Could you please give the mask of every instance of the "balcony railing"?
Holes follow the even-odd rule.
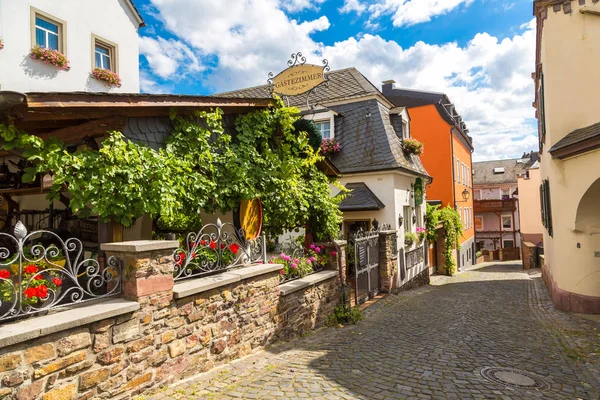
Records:
[[[474,200],[474,213],[493,212],[511,212],[516,211],[516,203],[517,199],[511,198],[513,199],[497,200]]]

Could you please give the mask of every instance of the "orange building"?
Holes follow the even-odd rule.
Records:
[[[472,185],[472,160],[473,144],[465,124],[448,97],[442,93],[398,89],[394,87],[394,81],[384,81],[382,89],[383,94],[396,106],[409,108],[411,135],[424,144],[424,151],[420,158],[425,168],[434,179],[426,188],[428,203],[439,204],[444,208],[449,205],[457,210],[463,222],[463,234],[460,239],[461,249],[457,255],[457,264],[460,268],[474,264],[475,251]]]

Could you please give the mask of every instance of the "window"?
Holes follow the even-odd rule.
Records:
[[[502,216],[502,226],[503,230],[511,230],[513,229],[513,225],[512,216],[510,215],[504,215],[506,216]]]
[[[467,181],[466,165],[463,162],[462,167],[463,181],[461,182],[465,185]]]
[[[483,217],[481,216],[474,216],[474,221],[475,229],[480,231],[483,230]]]
[[[553,237],[553,229],[551,208],[550,193],[549,184],[549,180],[545,178],[540,186],[540,192],[541,214],[542,222],[544,226],[547,230],[549,235]]]
[[[64,38],[64,29],[65,23],[59,19],[51,16],[39,10],[32,8],[31,11],[31,38],[32,46],[38,46],[65,53]]]
[[[470,187],[471,187],[471,172],[470,168],[467,168],[467,186]]]
[[[411,206],[404,206],[403,209],[403,220],[404,232],[407,233],[412,231],[412,221],[411,210]]]
[[[459,212],[460,218],[462,223],[464,224],[463,213],[463,208],[461,207],[459,207]]]
[[[459,182],[460,182],[460,161],[457,157],[456,162],[456,168],[455,172],[456,176],[456,181]]]
[[[409,126],[407,121],[402,120],[402,138],[405,139],[411,138],[410,137]]]
[[[93,51],[92,58],[92,62],[93,68],[98,68],[110,70],[114,72],[118,72],[117,53],[117,45],[107,40],[100,38],[96,35],[92,35],[92,47]]]
[[[332,138],[331,133],[331,125],[330,121],[323,121],[319,122],[315,122],[315,124],[320,131],[323,139],[328,139]]]
[[[503,248],[511,248],[515,247],[514,245],[514,241],[512,240],[503,240]]]
[[[510,190],[508,189],[503,188],[501,191],[501,196],[502,200],[506,200],[510,199]]]

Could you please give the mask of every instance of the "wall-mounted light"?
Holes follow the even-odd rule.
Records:
[[[375,220],[377,219],[375,217],[372,222],[373,228],[374,230],[378,230],[379,225],[379,221]]]
[[[470,197],[470,193],[468,189],[464,189],[462,193],[461,193],[463,200],[462,202],[466,202],[468,201]],[[458,202],[460,202],[459,200]]]
[[[400,215],[398,217],[398,226],[401,227],[403,223],[403,217],[404,216]]]

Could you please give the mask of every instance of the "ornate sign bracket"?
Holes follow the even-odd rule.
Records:
[[[306,57],[300,52],[292,54],[287,63],[288,68],[276,75],[271,72],[269,73],[267,83],[273,85],[271,95],[277,94],[285,98],[289,107],[289,96],[296,96],[307,93],[306,102],[306,107],[312,111],[315,106],[310,103],[310,98],[316,88],[322,85],[328,87],[328,80],[325,73],[331,70],[327,59],[322,59],[322,66],[306,64]]]

